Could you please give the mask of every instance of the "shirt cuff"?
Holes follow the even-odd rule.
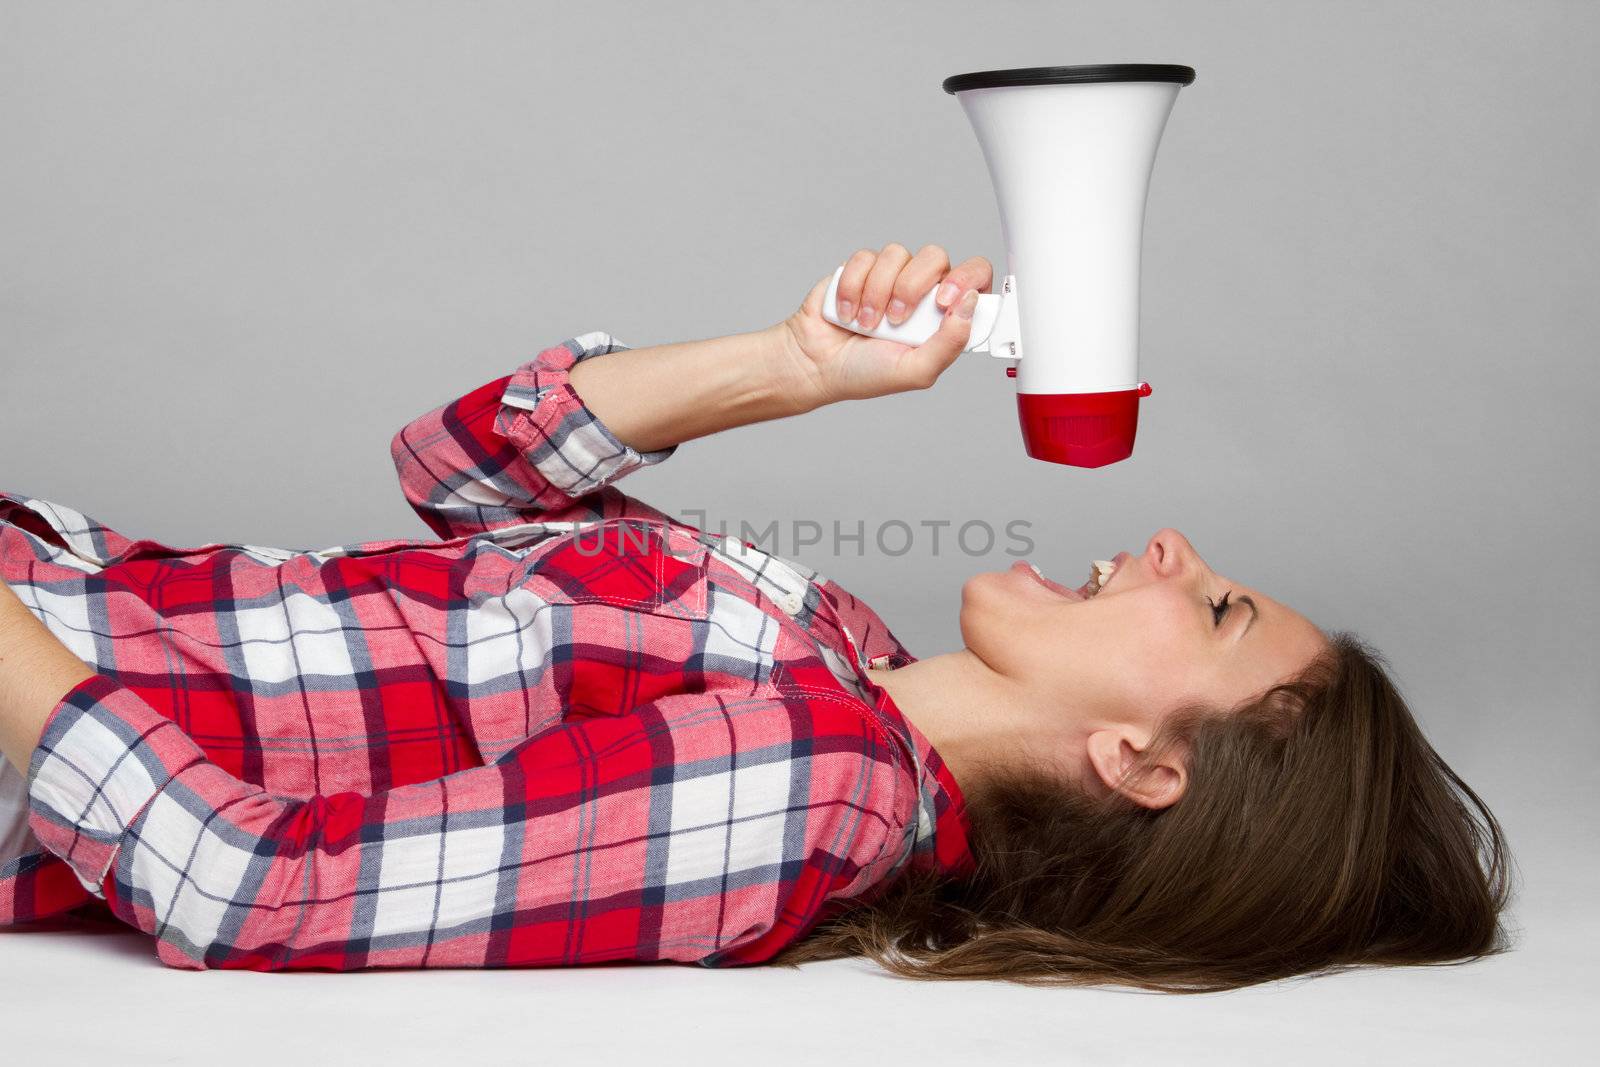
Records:
[[[587,494],[639,468],[662,462],[676,452],[677,445],[644,453],[623,444],[585,404],[567,379],[571,368],[583,360],[629,348],[605,332],[591,332],[571,339],[518,368],[504,391],[495,430],[525,453],[547,482],[573,498]]]
[[[175,725],[133,692],[105,675],[96,673],[67,691],[51,714],[31,758],[28,776],[30,828],[44,848],[66,861],[87,891],[104,900],[103,882],[122,845],[125,832],[179,771],[205,758],[203,752]]]

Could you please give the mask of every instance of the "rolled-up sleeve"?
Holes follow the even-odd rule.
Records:
[[[441,537],[460,537],[511,524],[542,520],[597,518],[599,506],[584,508],[581,503],[630,472],[667,460],[677,447],[641,452],[623,444],[585,404],[569,382],[570,369],[581,361],[628,348],[608,333],[592,331],[546,349],[514,371],[414,419],[392,437],[390,451],[403,494],[415,512]]]

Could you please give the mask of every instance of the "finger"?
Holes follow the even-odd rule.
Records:
[[[836,297],[838,313],[841,321],[850,322],[855,316],[855,310],[861,302],[861,294],[869,272],[878,255],[870,249],[861,249],[851,255],[844,265]]]
[[[989,292],[993,279],[993,267],[985,257],[971,257],[949,271],[940,287],[936,296],[936,303],[941,309],[948,308],[958,295],[968,289],[974,289],[980,292]]]
[[[886,318],[893,324],[901,323],[950,268],[947,252],[939,245],[929,244],[923,246],[902,270],[894,283],[886,311]]]
[[[971,332],[973,315],[976,307],[978,294],[976,290],[967,290],[952,308],[943,316],[936,332],[920,346],[905,354],[901,363],[904,380],[909,388],[929,388],[965,349]]]
[[[863,327],[869,329],[876,326],[890,298],[895,279],[912,257],[910,252],[902,244],[891,242],[882,249],[868,274],[861,296],[861,307],[857,319]]]

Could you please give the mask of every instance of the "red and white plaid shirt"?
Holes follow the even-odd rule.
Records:
[[[27,774],[34,848],[0,869],[0,926],[103,902],[115,916],[156,936],[159,959],[173,967],[249,969],[557,965],[623,960],[677,960],[713,966],[760,962],[914,864],[959,873],[972,869],[962,797],[944,762],[865,670],[913,660],[872,610],[815,571],[676,521],[609,484],[672,453],[627,449],[588,411],[566,378],[574,362],[625,347],[599,332],[548,349],[515,371],[411,422],[391,442],[404,495],[441,540],[389,540],[306,552],[217,543],[185,550],[125,537],[66,506],[0,493],[0,574],[53,633],[100,673],[71,690],[52,712]]]

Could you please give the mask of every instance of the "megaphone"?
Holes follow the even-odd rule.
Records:
[[[1179,90],[1196,77],[1189,66],[1152,63],[1007,69],[954,75],[942,87],[960,101],[979,141],[995,191],[1006,252],[1006,270],[996,293],[980,294],[966,350],[1014,360],[1018,411],[1026,454],[1047,461],[1092,469],[1132,455],[1140,399],[1151,391],[1138,372],[1140,257],[1145,205],[1157,147]],[[870,330],[838,318],[837,289],[842,266],[834,275],[824,300],[824,318],[854,332],[917,346],[936,331],[942,315],[931,293],[898,325],[881,322]]]

